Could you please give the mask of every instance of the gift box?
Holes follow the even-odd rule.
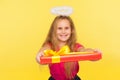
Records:
[[[54,63],[67,62],[77,61],[81,61],[92,60],[90,61],[98,60],[102,58],[102,56],[100,52],[73,52],[71,53],[70,53],[66,55],[62,55],[58,56],[60,55],[54,56],[44,56],[40,57],[40,64],[47,64]]]

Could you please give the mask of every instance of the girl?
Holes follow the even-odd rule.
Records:
[[[51,25],[49,32],[45,41],[42,46],[42,47],[39,51],[39,53],[38,53],[36,58],[38,63],[40,63],[40,57],[45,54],[42,52],[47,49],[51,49],[55,51],[59,51],[61,47],[62,47],[66,45],[68,45],[71,51],[71,52],[84,51],[94,51],[91,49],[85,49],[81,44],[77,43],[76,42],[76,33],[73,21],[72,20],[69,16],[63,16],[59,15],[61,16],[56,16],[56,17]],[[49,66],[51,77],[50,76],[49,80],[81,80],[80,77],[77,76],[77,74],[79,70],[79,66],[78,62],[66,62],[64,63],[63,62],[59,63],[49,64]]]

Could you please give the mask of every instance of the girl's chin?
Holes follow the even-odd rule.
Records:
[[[64,42],[65,42],[70,38],[68,37],[58,37],[59,41]]]
[[[58,41],[65,42],[68,40],[66,39],[61,39]]]

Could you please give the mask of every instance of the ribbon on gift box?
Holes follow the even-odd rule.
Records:
[[[68,46],[63,46],[58,52],[51,50],[45,50],[44,52],[44,56],[40,57],[40,59],[41,63],[40,61],[41,64],[54,63],[64,62],[75,61],[90,60],[97,60],[101,59],[101,53],[99,52],[70,52],[70,50]]]
[[[57,52],[50,49],[51,50],[44,50],[44,55],[47,56],[60,56],[70,54],[70,52],[69,54],[70,50],[68,46],[66,45],[64,46]]]

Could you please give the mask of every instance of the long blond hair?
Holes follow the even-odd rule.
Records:
[[[57,28],[57,24],[59,20],[61,20],[65,19],[69,21],[71,29],[71,35],[68,41],[67,42],[68,47],[69,46],[71,51],[74,51],[74,46],[76,42],[76,33],[74,24],[71,18],[69,17],[71,16],[56,16],[52,23],[47,36],[45,41],[43,45],[47,44],[48,43],[52,44],[51,48],[54,50],[56,50],[56,49],[58,46],[58,42],[56,32]],[[73,71],[75,67],[74,62],[68,62],[64,64],[65,69],[66,73],[66,75],[68,78],[72,78],[73,77],[72,74],[72,69]]]

